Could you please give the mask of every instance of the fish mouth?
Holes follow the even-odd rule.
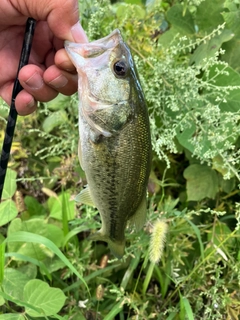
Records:
[[[108,50],[113,49],[121,42],[123,42],[123,40],[119,30],[115,29],[111,34],[101,39],[88,43],[76,43],[68,41],[64,41],[64,46],[70,58],[75,66],[79,68],[79,64],[83,65],[83,61],[81,63],[81,60],[88,58],[92,58],[96,57],[100,55],[104,52]]]

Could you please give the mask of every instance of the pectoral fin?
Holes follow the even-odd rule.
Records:
[[[129,219],[129,223],[132,225],[135,225],[137,231],[141,230],[144,224],[145,224],[147,211],[146,198],[146,196],[144,196],[138,208],[133,216]]]
[[[81,143],[81,139],[79,137],[78,146],[78,156],[81,168],[84,170],[83,166],[82,155]]]
[[[89,187],[87,187],[81,191],[75,198],[75,201],[78,202],[92,206],[96,207],[95,206],[95,205],[92,199],[92,198]]]

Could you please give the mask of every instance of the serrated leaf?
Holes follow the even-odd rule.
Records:
[[[18,212],[17,208],[14,202],[10,199],[9,199],[0,203],[0,226],[2,226],[6,224],[12,220],[17,216]]]
[[[14,194],[15,193],[17,188],[16,179],[17,173],[14,171],[10,169],[7,169],[7,173],[6,174],[4,186],[2,196],[2,200],[11,198]]]
[[[51,288],[47,283],[37,279],[29,281],[25,286],[23,291],[24,299],[27,302],[42,310],[42,313],[38,313],[38,312],[30,308],[26,308],[26,313],[33,317],[38,317],[42,315],[46,316],[50,316],[55,314],[59,312],[64,305],[66,297],[62,291],[58,288]]]
[[[64,110],[60,110],[55,112],[54,112],[44,120],[43,125],[43,130],[48,133],[52,131],[54,128],[59,126],[68,120],[67,115],[65,111]]]
[[[186,168],[184,172],[184,177],[187,181],[187,191],[188,201],[199,201],[205,198],[210,198],[214,199],[218,190],[218,177],[216,172],[209,167],[205,165],[193,164]]]

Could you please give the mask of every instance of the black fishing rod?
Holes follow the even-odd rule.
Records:
[[[15,106],[15,99],[18,93],[23,89],[19,82],[18,77],[19,72],[22,67],[28,64],[32,43],[36,22],[33,18],[28,18],[25,31],[20,59],[16,77],[13,88],[12,95],[11,104],[7,122],[7,124],[3,143],[0,164],[0,203],[1,201],[4,184],[10,153],[12,143],[17,119],[17,112]]]

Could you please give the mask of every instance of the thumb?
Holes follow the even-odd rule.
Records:
[[[40,0],[42,1],[34,0],[25,0],[21,1],[17,0],[11,0],[10,3],[18,13],[23,15],[27,17],[31,17],[37,20],[47,21],[50,29],[57,38],[64,40],[74,41],[81,42],[87,42],[87,37],[85,33],[79,23],[79,15],[78,0]]]

